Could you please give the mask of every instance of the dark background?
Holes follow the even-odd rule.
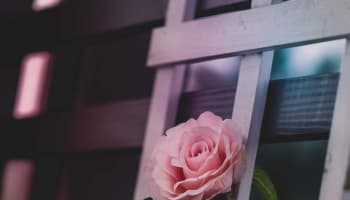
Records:
[[[35,161],[35,171],[32,186],[31,199],[57,199],[64,187],[65,199],[103,200],[118,199],[132,199],[137,173],[149,101],[152,91],[155,70],[145,66],[152,28],[163,26],[167,0],[144,1],[140,0],[65,0],[59,6],[38,12],[31,11],[32,0],[1,0],[0,13],[0,127],[0,171],[7,161],[14,159],[29,159]],[[55,56],[51,83],[48,95],[47,111],[39,116],[27,119],[15,120],[12,116],[21,64],[24,55],[38,51],[51,51]],[[241,0],[218,1],[204,0],[198,2],[196,17],[202,17],[251,7],[249,1]]]

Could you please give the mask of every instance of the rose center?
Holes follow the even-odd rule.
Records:
[[[205,152],[209,151],[208,146],[204,141],[199,141],[201,142],[198,142],[192,145],[190,153],[191,158],[192,157],[196,157],[200,155]]]

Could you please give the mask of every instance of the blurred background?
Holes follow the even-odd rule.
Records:
[[[134,0],[123,1],[115,0],[1,0],[0,13],[0,132],[2,137],[0,141],[0,179],[2,200],[57,199],[80,199],[89,200],[132,199],[137,173],[155,71],[145,66],[152,28],[163,26],[167,0],[144,1]],[[236,10],[249,8],[250,1],[201,1],[198,5],[197,17],[201,17]]]
[[[0,170],[0,200],[80,200],[90,200],[132,199],[135,185],[155,73],[155,69],[145,67],[152,29],[163,26],[167,0],[140,1],[135,0],[1,0],[0,13]],[[344,42],[340,40],[306,46],[275,50],[268,101],[265,111],[264,125],[256,164],[270,174],[281,199],[317,199],[332,116],[340,63]],[[239,56],[197,63],[193,63],[188,67],[177,117],[177,123],[196,116],[207,109],[225,118],[231,117],[240,60]],[[250,8],[250,0],[197,0],[196,18],[205,17]],[[251,199],[259,199],[253,193]],[[319,113],[323,108],[327,114]],[[308,117],[303,112],[312,113]]]

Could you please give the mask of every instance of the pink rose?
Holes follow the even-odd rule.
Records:
[[[244,140],[241,134],[232,121],[228,119],[224,120],[210,112],[204,112],[197,120],[191,119],[170,129],[166,132],[166,136],[161,136],[152,154],[152,181],[149,186],[155,200],[203,200],[210,199],[220,193],[230,192],[233,181],[238,183],[239,170],[241,162],[241,156],[244,149]]]

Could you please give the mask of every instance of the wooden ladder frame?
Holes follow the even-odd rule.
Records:
[[[341,64],[340,76],[334,112],[321,187],[319,200],[341,199],[342,195],[350,148],[350,123],[346,123],[350,116],[350,92],[348,88],[350,84],[350,0],[293,0],[270,6],[272,0],[252,0],[252,9],[224,14],[193,20],[197,0],[169,0],[166,18],[166,25],[153,31],[148,60],[148,67],[158,67],[157,70],[148,118],[139,173],[134,198],[136,200],[142,200],[150,195],[147,189],[146,171],[147,163],[156,140],[167,129],[175,125],[175,121],[179,99],[182,93],[185,71],[188,63],[232,56],[242,56],[232,118],[241,124],[244,132],[247,137],[247,170],[241,181],[238,192],[238,200],[249,200],[250,191],[256,156],[272,63],[273,51],[276,47],[283,48],[342,38],[346,39],[343,60]]]

